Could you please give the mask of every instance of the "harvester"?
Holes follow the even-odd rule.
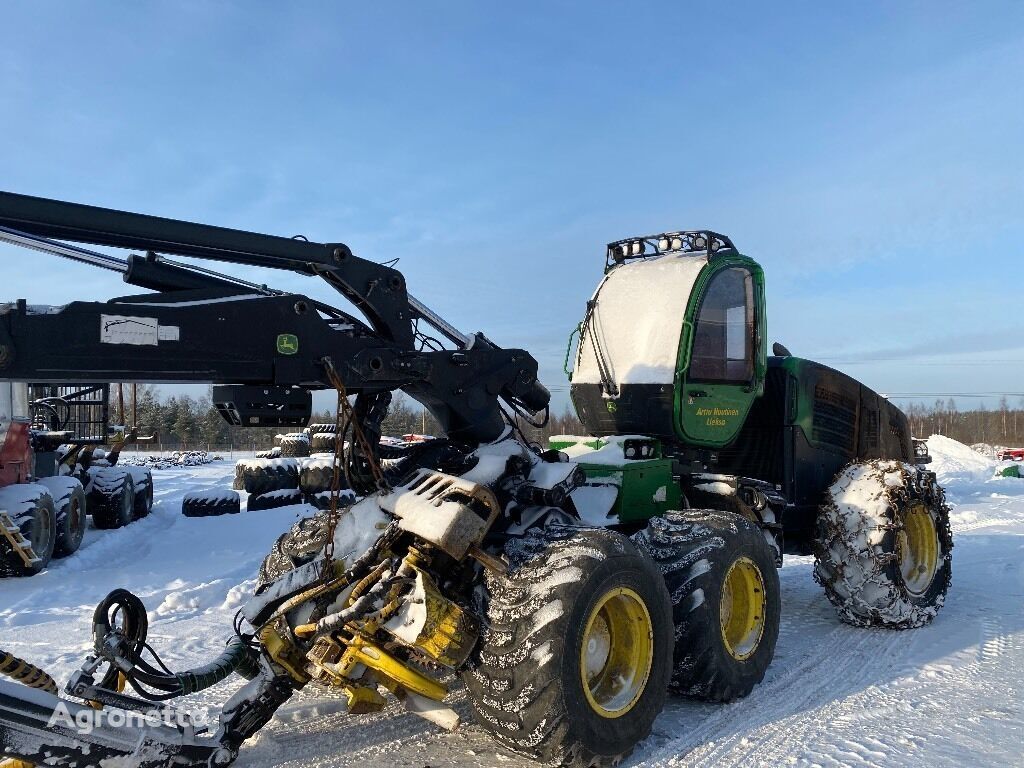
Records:
[[[224,766],[234,761],[243,745],[298,688],[319,686],[343,692],[351,714],[380,710],[391,696],[440,727],[455,728],[459,718],[444,702],[454,679],[464,684],[476,720],[503,747],[548,763],[576,766],[615,765],[647,736],[670,691],[715,702],[742,698],[762,678],[774,652],[781,610],[777,566],[788,551],[816,554],[816,576],[846,622],[897,628],[916,627],[936,615],[949,585],[951,542],[944,496],[898,409],[841,373],[766,347],[763,271],[721,234],[677,231],[610,244],[601,282],[581,322],[570,393],[589,435],[561,437],[548,448],[529,443],[520,424],[542,424],[550,401],[532,355],[457,329],[408,293],[398,270],[357,257],[344,244],[275,237],[11,194],[0,194],[0,239],[112,269],[146,293],[31,312],[23,302],[0,311],[0,378],[39,381],[210,381],[217,407],[232,425],[303,427],[310,417],[311,389],[338,392],[333,494],[329,508],[297,522],[271,549],[222,653],[200,669],[171,671],[146,641],[146,607],[126,589],[113,592],[96,608],[93,650],[59,697],[54,680],[34,667],[26,680],[44,691],[0,681],[0,753],[36,765]],[[323,278],[363,315],[208,270],[170,256],[270,267]],[[400,447],[381,440],[381,424],[396,389],[423,403],[443,428],[444,437]],[[224,705],[215,733],[197,729],[169,701],[215,685],[234,673],[248,680]],[[121,260],[67,242],[140,251]],[[341,505],[343,483],[357,498]],[[73,727],[80,717],[94,724],[87,732]],[[157,713],[140,724],[127,715]]]
[[[124,427],[109,425],[109,385],[46,385],[4,381],[0,386],[0,576],[32,576],[45,569],[53,557],[66,557],[76,552],[82,542],[89,515],[98,529],[118,528],[149,515],[153,502],[152,475],[147,468],[116,465],[122,448],[135,434]],[[110,449],[100,454],[99,445],[110,445]]]

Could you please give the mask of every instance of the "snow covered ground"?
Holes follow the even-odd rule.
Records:
[[[1024,479],[993,478],[996,463],[951,440],[935,436],[930,442],[936,469],[954,507],[954,581],[946,605],[932,625],[904,633],[842,626],[811,576],[811,558],[789,558],[782,570],[783,620],[775,660],[765,680],[746,700],[730,705],[708,705],[672,697],[649,738],[626,763],[633,766],[844,765],[893,766],[1024,765]],[[218,652],[230,631],[232,617],[252,587],[252,577],[270,543],[306,510],[295,507],[214,518],[183,518],[180,501],[186,490],[230,487],[233,462],[155,471],[156,506],[151,517],[118,531],[88,531],[81,550],[34,578],[0,580],[0,646],[43,666],[63,683],[90,647],[89,619],[96,603],[112,588],[128,585],[150,607],[150,641],[173,669],[198,664]],[[239,766],[505,766],[532,765],[518,758],[496,753],[493,743],[474,725],[446,734],[396,706],[375,715],[345,717],[341,700],[311,688],[298,694],[240,755]],[[187,707],[219,706],[238,685],[230,681],[189,699]],[[452,695],[452,705],[470,722],[465,696],[459,690]]]

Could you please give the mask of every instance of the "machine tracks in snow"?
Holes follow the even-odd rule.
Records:
[[[828,722],[842,707],[845,696],[888,675],[899,662],[899,648],[904,642],[898,633],[887,630],[866,630],[837,625],[813,646],[802,650],[807,654],[802,661],[790,664],[777,675],[771,675],[745,700],[726,706],[709,706],[700,723],[682,738],[670,740],[643,756],[644,764],[659,765],[725,766],[732,767],[754,764],[778,765],[794,754],[811,737],[828,726]]]

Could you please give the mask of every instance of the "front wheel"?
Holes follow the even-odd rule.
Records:
[[[932,620],[943,604],[951,581],[952,535],[944,493],[932,474],[895,460],[878,460],[852,464],[842,471],[828,491],[826,502],[819,513],[814,550],[816,561],[814,575],[844,622],[859,626],[878,626],[901,629],[920,626]]]
[[[606,766],[618,763],[648,734],[664,703],[671,665],[672,627],[669,599],[662,578],[653,562],[622,535],[606,530],[560,527],[512,541],[506,549],[512,561],[506,576],[487,575],[489,628],[464,677],[478,722],[508,749],[548,763],[572,766]]]
[[[675,634],[671,688],[674,692],[710,701],[727,702],[746,696],[764,677],[773,657],[780,626],[781,610],[780,585],[773,551],[759,527],[734,513],[711,510],[685,510],[650,519],[649,526],[634,537],[639,548],[649,553],[659,566],[672,599]]]

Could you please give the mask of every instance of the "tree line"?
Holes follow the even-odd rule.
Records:
[[[302,428],[247,428],[231,426],[221,416],[212,403],[209,393],[198,398],[185,395],[161,395],[155,387],[148,385],[118,389],[116,385],[111,388],[110,422],[137,426],[137,435],[154,439],[139,443],[139,450],[252,449],[264,449],[272,446],[274,436],[283,432],[298,431]],[[441,430],[435,419],[418,403],[400,393],[396,393],[383,424],[383,434],[396,437],[412,434],[441,435]],[[520,420],[520,428],[529,440],[545,445],[549,437],[556,434],[584,434],[583,426],[568,407],[561,415],[552,415],[544,427],[533,427]],[[335,412],[322,410],[313,414],[312,423],[335,423]]]
[[[1011,447],[1021,447],[1024,443],[1024,399],[1015,407],[1011,406],[1007,397],[1003,396],[995,409],[989,409],[983,404],[973,409],[961,411],[953,398],[936,400],[932,406],[916,403],[902,408],[910,420],[912,433],[917,437],[927,437],[933,434],[941,434],[969,445],[981,443]]]
[[[272,446],[275,434],[292,430],[288,428],[243,428],[229,426],[214,408],[208,394],[198,398],[179,395],[161,396],[153,386],[138,386],[137,391],[137,407],[132,401],[132,395],[126,388],[123,399],[118,397],[116,386],[112,389],[110,416],[112,423],[119,421],[123,409],[125,422],[131,425],[133,414],[137,413],[139,435],[155,435],[154,444],[165,449],[196,449],[209,447],[264,448]],[[1004,396],[995,409],[988,409],[983,405],[975,409],[960,411],[953,399],[938,400],[932,405],[913,403],[903,408],[909,419],[913,435],[918,438],[940,433],[966,444],[985,443],[1016,447],[1024,445],[1024,401],[1014,408]],[[441,429],[432,416],[416,402],[401,393],[396,393],[383,426],[383,434],[397,437],[409,434],[441,435]],[[552,414],[544,427],[534,427],[519,418],[519,426],[528,440],[544,445],[553,434],[586,434],[585,428],[568,405],[561,414]],[[313,422],[334,423],[335,413],[323,410],[313,415]]]

